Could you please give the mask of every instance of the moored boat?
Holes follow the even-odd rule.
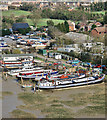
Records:
[[[19,75],[20,72],[24,72],[27,71],[25,72],[30,71],[38,70],[42,69],[42,67],[38,67],[34,68],[33,66],[25,66],[27,67],[23,67],[22,69],[11,70],[11,71],[7,73],[10,75],[14,76],[15,75]]]
[[[19,80],[20,78],[27,79],[35,79],[37,77],[43,76],[41,77],[48,75],[48,74],[53,75],[58,73],[58,71],[48,70],[36,70],[38,71],[33,71],[23,72],[19,73],[20,74],[16,76]]]
[[[95,76],[92,77],[80,78],[65,80],[60,81],[62,80],[54,80],[50,81],[44,80],[39,82],[38,85],[36,85],[37,88],[42,89],[53,89],[66,88],[71,87],[80,86],[84,85],[97,83],[103,81],[104,77],[105,79],[105,74],[102,75],[98,77],[93,77]]]

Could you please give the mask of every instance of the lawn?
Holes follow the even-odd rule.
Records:
[[[9,11],[4,11],[2,12],[2,16],[11,16],[9,15],[14,14],[14,16],[18,16],[25,15],[26,16],[30,14],[30,12],[29,11],[17,10],[7,10]]]
[[[9,11],[4,11],[2,12],[2,16],[11,16],[9,15],[14,14],[14,16],[19,16],[23,15],[26,16],[32,13],[28,11],[18,10],[7,10]],[[47,19],[49,18],[46,19],[42,18],[44,19],[40,19],[37,24],[38,27],[45,26],[47,25],[47,21],[50,20],[52,20],[54,22],[55,26],[56,24],[64,22],[64,20],[52,19]],[[33,23],[31,19],[27,19],[24,21],[28,22],[29,25],[33,25]]]
[[[101,14],[105,15],[105,12],[107,11],[94,11],[96,12],[92,12],[90,13],[97,14]]]
[[[47,26],[47,22],[48,20],[52,20],[54,23],[54,25],[57,25],[59,23],[63,23],[65,21],[63,20],[54,19],[50,19],[46,18],[48,19],[42,18],[44,19],[40,19],[37,24],[38,27],[45,26]],[[29,23],[29,25],[33,25],[33,23],[31,19],[25,19],[27,20],[25,21]]]

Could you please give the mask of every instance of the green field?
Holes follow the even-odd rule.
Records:
[[[97,14],[101,14],[105,15],[105,12],[107,11],[95,11],[97,12],[92,12],[90,13]]]
[[[9,11],[4,11],[2,12],[2,16],[11,16],[9,15],[14,14],[14,16],[29,15],[31,13],[29,11],[17,10],[7,10]]]
[[[48,19],[42,18],[44,19],[40,19],[37,24],[38,27],[45,26],[47,25],[47,21],[50,20],[52,20],[53,21],[55,25],[59,23],[63,23],[64,21],[65,20],[52,19]],[[29,25],[33,25],[33,23],[31,19],[26,19],[26,22],[30,23],[29,24]]]
[[[20,10],[7,10],[9,11],[4,11],[2,12],[2,16],[9,16],[13,14],[15,15],[13,16],[19,16],[23,15],[26,16],[30,14],[32,12]],[[47,25],[47,21],[52,19],[44,19],[44,18],[40,20],[39,20],[37,24],[38,27],[45,26]],[[64,22],[64,20],[53,19],[51,20],[54,22],[55,26],[56,24]],[[25,22],[26,22],[30,25],[33,25],[33,23],[31,19],[26,19]]]

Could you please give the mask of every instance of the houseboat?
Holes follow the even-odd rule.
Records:
[[[99,76],[95,76],[83,78],[77,78],[73,79],[75,78],[71,79],[73,78],[66,80],[56,80],[58,79],[50,81],[47,80],[39,81],[38,85],[36,85],[37,88],[42,89],[51,89],[66,88],[70,87],[81,86],[91,84],[97,83],[103,81],[104,77],[105,79],[105,74],[103,74]]]

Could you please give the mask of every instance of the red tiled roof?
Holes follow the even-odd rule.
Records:
[[[97,31],[100,32],[105,32],[105,27],[97,27],[93,29]]]

